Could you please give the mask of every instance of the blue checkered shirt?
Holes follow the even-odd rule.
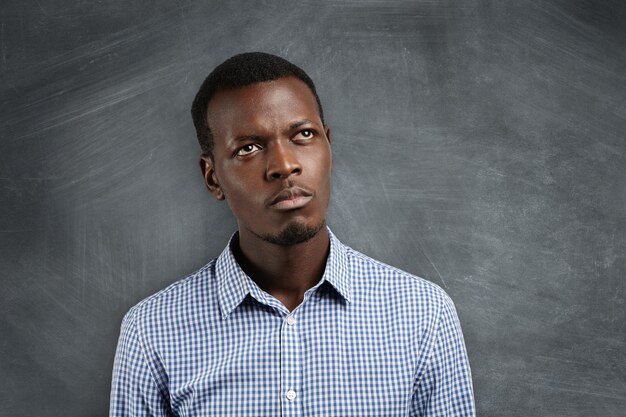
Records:
[[[239,267],[231,249],[233,238],[220,256],[192,275],[175,283],[133,307],[124,318],[114,364],[109,416],[475,416],[471,376],[463,338],[454,305],[444,291],[432,283],[372,259],[344,245],[330,232],[330,250],[324,274],[319,283],[305,293],[303,302],[291,312],[278,300],[258,287]]]

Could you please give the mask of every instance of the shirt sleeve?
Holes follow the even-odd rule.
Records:
[[[123,320],[114,362],[111,391],[109,417],[141,417],[145,416],[158,417],[171,416],[169,402],[157,383],[146,360],[146,355],[139,336],[136,325],[136,309],[131,309]]]
[[[440,312],[439,325],[435,336],[431,354],[424,371],[416,382],[411,409],[411,416],[432,416],[445,417],[460,416],[475,417],[475,410],[471,372],[459,320],[454,306],[451,300],[446,296]]]

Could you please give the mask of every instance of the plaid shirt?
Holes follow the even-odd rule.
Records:
[[[123,321],[114,365],[109,416],[471,416],[475,414],[470,370],[460,326],[453,303],[441,288],[432,283],[372,259],[342,244],[331,232],[330,250],[324,274],[319,283],[305,293],[303,302],[290,313],[277,299],[260,289],[239,267],[230,248],[234,237],[219,257],[191,275],[139,303],[128,312]]]

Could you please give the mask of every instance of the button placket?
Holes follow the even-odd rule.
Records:
[[[297,321],[293,314],[288,314],[283,320],[281,328],[281,376],[282,414],[284,416],[296,416],[301,414],[301,401],[298,401],[299,390],[301,389],[301,344],[299,334],[299,326],[296,325]]]

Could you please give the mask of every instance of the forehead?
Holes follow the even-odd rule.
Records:
[[[308,119],[321,124],[317,102],[312,92],[304,82],[294,77],[286,77],[275,80],[257,83],[243,87],[218,90],[209,103],[207,109],[207,120],[214,137],[229,136],[243,130],[265,127],[270,128],[280,124],[301,119]]]

